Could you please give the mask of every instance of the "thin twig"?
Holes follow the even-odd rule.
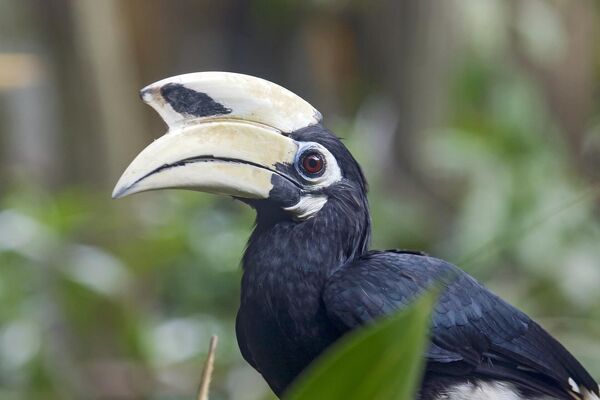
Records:
[[[215,353],[218,341],[218,336],[214,335],[210,339],[209,349],[207,357],[201,376],[200,383],[197,400],[208,400],[209,388],[212,376],[214,365]]]

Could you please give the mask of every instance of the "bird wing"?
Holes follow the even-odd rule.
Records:
[[[353,329],[381,316],[387,315],[407,306],[422,292],[441,284],[442,291],[433,312],[431,330],[431,344],[426,354],[428,370],[449,375],[476,375],[489,378],[513,381],[531,390],[563,398],[597,399],[598,385],[572,355],[559,343],[527,316],[492,293],[467,274],[451,264],[435,258],[396,251],[371,252],[337,270],[328,281],[323,298],[329,316],[335,325],[343,332]]]

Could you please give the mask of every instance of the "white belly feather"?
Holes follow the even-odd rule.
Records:
[[[530,398],[524,398],[515,388],[512,384],[504,382],[495,382],[475,381],[460,384],[448,389],[437,397],[436,400],[533,400]],[[536,397],[534,400],[552,400],[552,397]]]

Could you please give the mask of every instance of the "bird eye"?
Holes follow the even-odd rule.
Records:
[[[325,163],[324,158],[321,154],[315,151],[308,151],[301,156],[300,163],[302,170],[306,173],[310,175],[316,175],[320,173],[324,168]]]

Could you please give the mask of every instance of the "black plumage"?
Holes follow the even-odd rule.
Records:
[[[332,134],[318,125],[290,134],[295,140],[319,142],[335,156],[345,176],[340,182],[321,190],[329,200],[313,218],[297,222],[269,200],[247,201],[257,209],[257,224],[244,255],[241,305],[237,320],[237,336],[244,358],[258,370],[277,394],[281,395],[298,374],[328,346],[345,333],[379,317],[406,307],[418,294],[440,283],[443,289],[433,315],[431,344],[427,352],[427,369],[421,393],[423,399],[433,398],[457,383],[476,380],[511,382],[519,393],[527,397],[546,395],[561,399],[573,399],[572,382],[597,394],[598,385],[567,350],[528,317],[493,294],[471,277],[451,264],[432,257],[396,251],[368,251],[370,228],[365,179],[357,163],[342,143]]]
[[[244,255],[241,300],[235,328],[243,357],[262,374],[276,394],[282,395],[298,375],[325,349],[349,331],[408,306],[418,295],[435,286],[442,289],[432,316],[430,345],[424,355],[427,362],[419,397],[423,400],[528,399],[563,399],[598,400],[598,385],[568,351],[531,319],[490,292],[470,276],[449,263],[418,253],[395,251],[368,251],[371,231],[366,181],[359,165],[340,140],[321,125],[321,114],[297,95],[269,82],[243,75],[211,71],[168,78],[143,88],[142,98],[158,111],[169,126],[169,132],[145,148],[123,173],[112,194],[116,198],[143,191],[170,188],[183,188],[235,196],[257,209],[257,221]]]
[[[566,398],[570,389],[569,378],[587,387],[596,387],[595,382],[577,361],[554,339],[523,313],[508,304],[486,289],[474,279],[451,264],[435,258],[398,253],[393,251],[381,252],[376,251],[368,253],[337,271],[329,280],[325,288],[323,298],[329,316],[340,330],[355,328],[373,319],[408,305],[420,292],[441,282],[444,289],[435,308],[432,320],[431,344],[426,355],[428,362],[428,370],[440,374],[460,377],[466,375],[511,381],[526,390],[535,391],[560,398]]]

